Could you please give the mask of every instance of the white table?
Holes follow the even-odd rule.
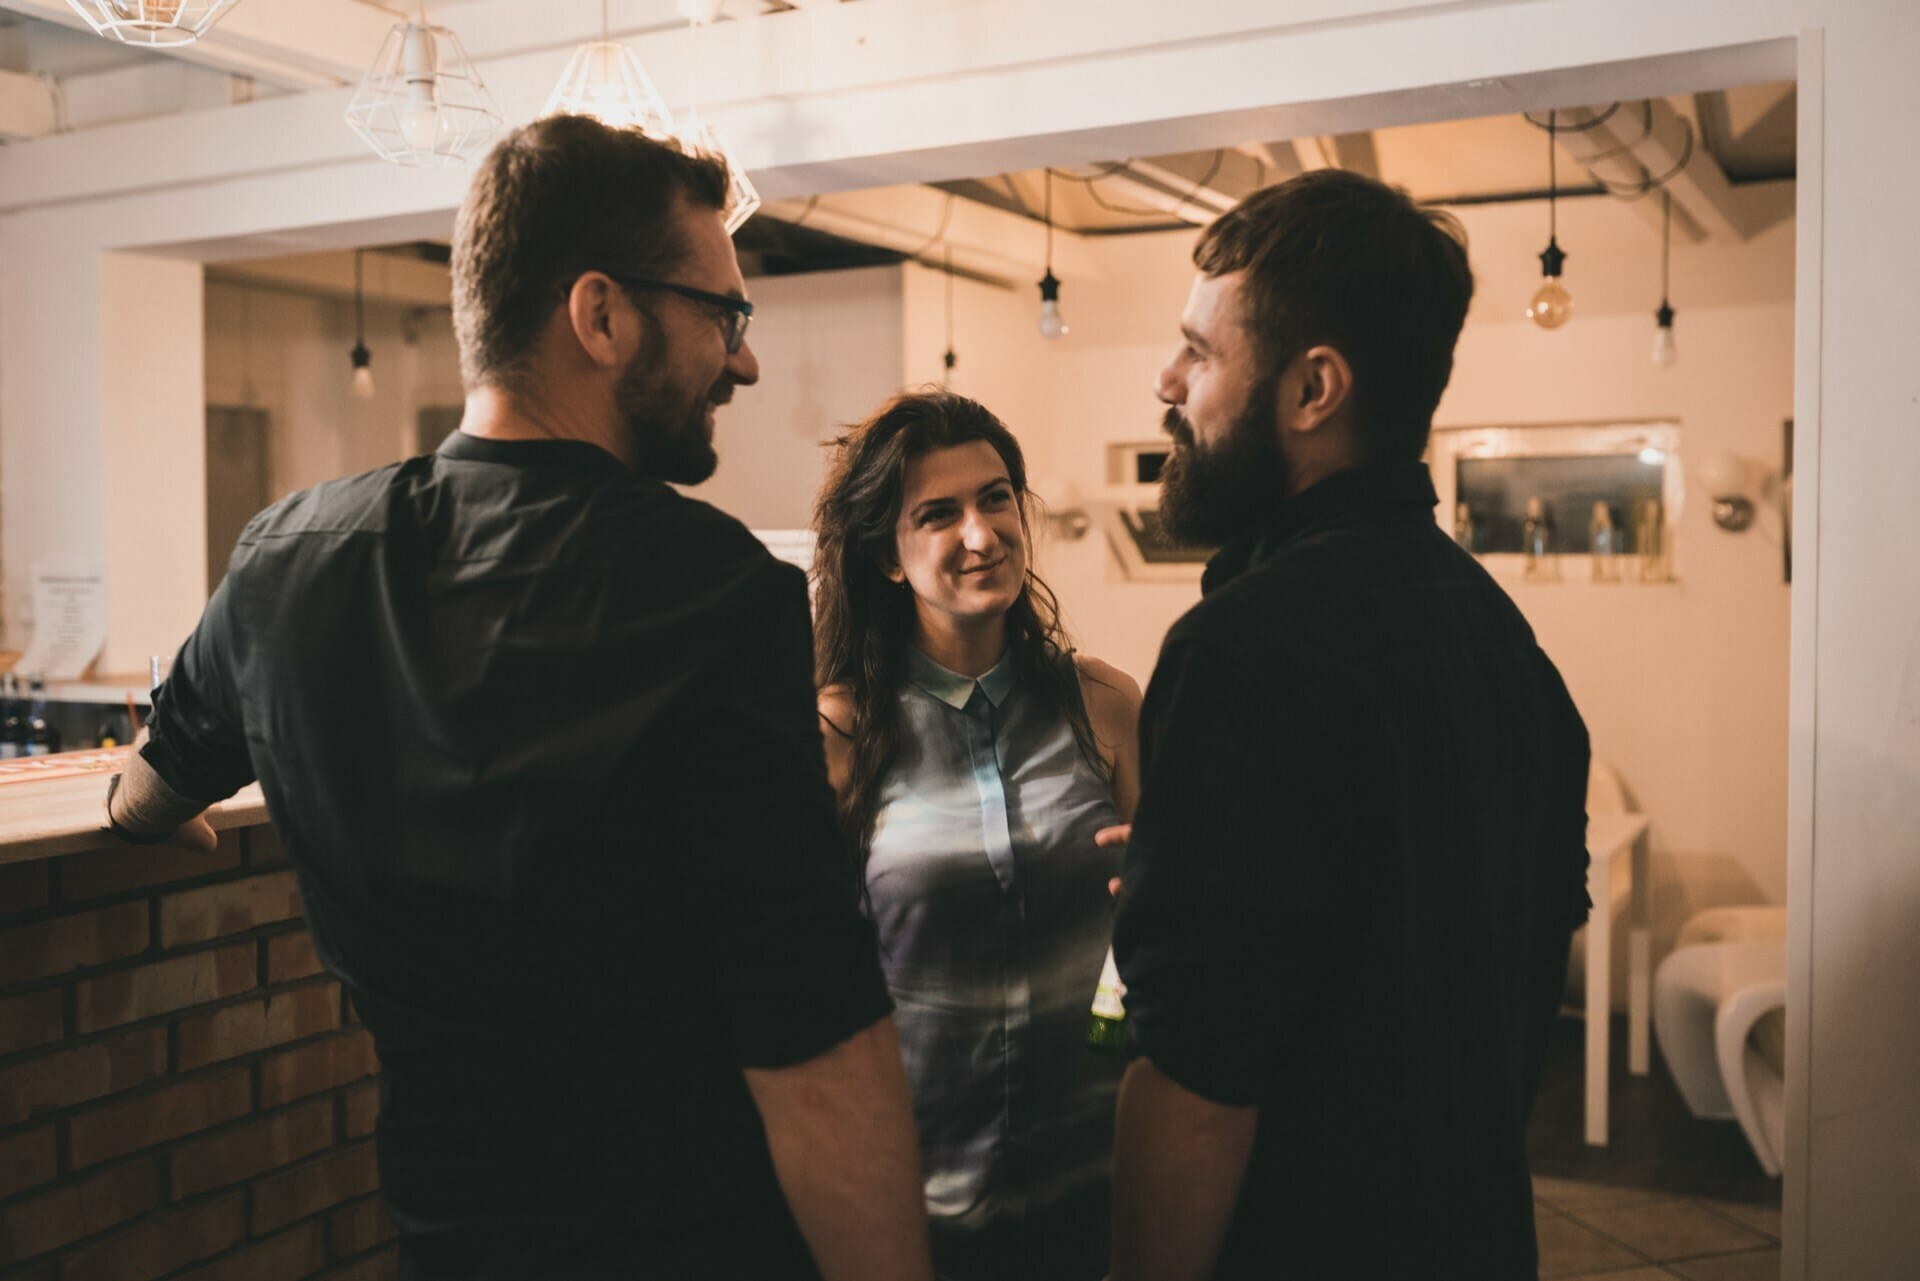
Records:
[[[1650,1036],[1650,950],[1648,926],[1648,817],[1640,814],[1593,814],[1588,821],[1587,842],[1590,858],[1587,885],[1594,909],[1586,929],[1585,1020],[1585,1142],[1602,1147],[1608,1143],[1608,1079],[1615,877],[1623,871],[1629,876],[1629,1072],[1638,1076],[1649,1072]],[[1621,855],[1630,854],[1630,861],[1622,867]]]

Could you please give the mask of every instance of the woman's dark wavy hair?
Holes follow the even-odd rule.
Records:
[[[902,392],[836,441],[829,475],[816,503],[813,526],[817,541],[814,563],[816,676],[819,687],[842,686],[850,696],[853,724],[833,727],[851,739],[851,781],[840,803],[840,818],[855,857],[855,871],[864,889],[864,871],[876,825],[881,783],[900,749],[899,694],[905,682],[915,614],[912,589],[886,577],[896,555],[896,525],[902,510],[907,463],[933,451],[984,439],[1003,461],[1016,495],[1029,551],[1029,573],[1022,591],[1007,613],[1007,643],[1023,685],[1062,711],[1087,761],[1106,776],[1084,704],[1055,595],[1031,569],[1030,493],[1023,453],[1004,423],[978,402],[939,388]]]

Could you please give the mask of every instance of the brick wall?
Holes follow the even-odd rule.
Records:
[[[372,1131],[377,1102],[373,1048],[337,983],[322,972],[303,922],[295,881],[270,827],[225,833],[214,856],[121,847],[0,867],[0,1277],[8,1281],[373,1281],[394,1276],[393,1229],[378,1201]]]

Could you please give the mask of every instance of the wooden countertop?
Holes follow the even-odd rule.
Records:
[[[76,753],[79,763],[68,769],[62,757],[43,758],[50,767],[48,778],[14,778],[0,785],[0,864],[21,862],[116,845],[115,839],[103,829],[105,796],[109,778],[128,749],[106,752]],[[209,820],[217,831],[268,822],[264,800],[257,784],[253,783],[209,812]]]

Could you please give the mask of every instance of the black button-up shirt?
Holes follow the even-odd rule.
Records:
[[[211,802],[257,777],[297,872],[315,941],[374,1035],[385,1073],[380,1139],[383,1185],[398,1219],[463,1275],[481,1275],[465,1248],[519,1224],[547,1243],[541,1275],[566,1276],[569,1244],[622,1232],[638,1262],[777,1276],[813,1274],[779,1191],[742,1067],[780,1067],[809,1059],[884,1015],[890,1006],[839,843],[816,724],[807,597],[802,573],[777,561],[734,519],[629,472],[608,453],[580,442],[491,442],[456,432],[436,454],[294,495],[256,517],[158,697],[146,757],[176,791]]]
[[[1492,1280],[1535,1275],[1532,1203],[1522,1135],[1549,1023],[1561,995],[1570,932],[1585,916],[1587,735],[1558,675],[1509,597],[1433,522],[1434,491],[1424,465],[1344,471],[1277,505],[1261,528],[1210,563],[1203,600],[1170,630],[1143,708],[1143,793],[1130,844],[1116,947],[1136,1049],[1181,1086],[1217,1103],[1260,1107],[1257,1138],[1217,1275]]]

